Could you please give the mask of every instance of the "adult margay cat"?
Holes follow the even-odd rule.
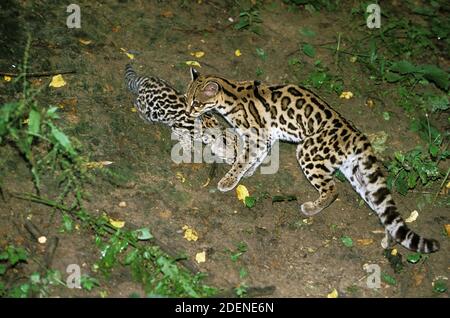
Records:
[[[217,111],[233,126],[244,141],[243,151],[238,156],[232,167],[218,184],[219,191],[227,191],[233,189],[244,175],[252,174],[263,160],[276,140],[282,140],[297,143],[297,159],[306,177],[319,192],[319,196],[314,202],[306,202],[301,205],[301,211],[308,216],[318,213],[331,204],[338,195],[332,173],[339,168],[357,192],[377,214],[385,229],[386,235],[381,245],[386,248],[397,242],[410,250],[426,253],[430,253],[439,250],[439,242],[433,239],[426,239],[409,229],[398,212],[390,192],[387,187],[384,175],[367,138],[317,95],[307,89],[294,85],[267,86],[257,81],[249,81],[239,82],[216,76],[202,76],[195,69],[191,69],[192,81],[189,85],[187,92],[188,113],[194,118],[213,110]]]

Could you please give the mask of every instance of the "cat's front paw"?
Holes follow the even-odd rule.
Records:
[[[239,180],[232,176],[228,176],[226,175],[219,181],[218,185],[218,189],[222,192],[226,192],[233,189],[237,184],[239,181]]]

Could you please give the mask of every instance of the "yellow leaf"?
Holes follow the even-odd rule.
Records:
[[[336,289],[332,289],[334,290],[328,294],[327,297],[328,298],[338,298],[339,295],[337,290]]]
[[[180,180],[182,184],[183,183],[184,183],[186,179],[185,178],[181,172],[177,172],[176,174],[176,178]]]
[[[115,220],[111,218],[109,218],[109,223],[114,227],[118,229],[123,228],[125,224],[125,221]]]
[[[450,181],[446,184],[446,188],[449,189],[450,189]],[[6,81],[6,78],[5,79]]]
[[[131,112],[135,113],[136,111],[137,113],[137,109],[134,107],[132,107],[131,110]]]
[[[9,76],[6,76],[5,74],[4,79],[6,82],[9,82],[13,79]]]
[[[196,61],[186,61],[185,63],[190,66],[192,66],[201,67],[200,63]]]
[[[134,59],[134,55],[130,53],[126,52],[127,57],[130,59]]]
[[[411,223],[415,221],[419,215],[419,213],[415,210],[413,211],[412,211],[409,217],[405,219],[406,224],[407,223]]]
[[[396,256],[398,252],[397,249],[393,248],[395,249],[392,249],[391,254],[392,256]]]
[[[236,193],[238,200],[242,201],[245,205],[245,198],[249,196],[250,195],[248,189],[243,185],[239,185],[236,189]]]
[[[371,244],[375,241],[372,239],[357,239],[357,242],[359,245],[366,246]]]
[[[88,45],[92,43],[92,41],[90,40],[79,39],[79,42],[84,45]]]
[[[237,50],[236,49],[234,53],[236,57],[238,57],[242,55],[241,51],[238,49]]]
[[[54,77],[53,75],[51,83],[48,85],[51,87],[58,88],[66,85],[66,83],[61,74],[55,76]]]
[[[197,52],[192,52],[190,53],[191,55],[197,57],[195,58],[200,58],[204,56],[205,54],[205,52],[201,51],[195,51]]]
[[[450,224],[446,224],[444,226],[448,237],[449,235],[450,237]]]
[[[197,232],[193,229],[186,225],[181,228],[185,231],[184,234],[184,238],[189,241],[196,241],[198,240],[198,236]]]
[[[345,91],[341,93],[340,98],[343,99],[349,99],[353,97],[353,93],[349,91]]]
[[[202,252],[197,253],[195,258],[197,263],[204,263],[206,260],[206,252],[204,251]]]

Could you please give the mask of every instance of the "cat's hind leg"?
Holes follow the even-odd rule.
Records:
[[[314,135],[304,140],[304,142],[297,147],[297,159],[303,172],[312,185],[314,186],[319,193],[319,197],[313,201],[304,202],[301,206],[301,210],[305,215],[310,216],[317,214],[330,205],[338,196],[337,189],[332,174],[334,171],[337,163],[337,159],[331,155],[317,150],[317,145],[314,140]]]

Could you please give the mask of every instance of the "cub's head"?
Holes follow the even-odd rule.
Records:
[[[191,82],[188,87],[186,95],[187,101],[187,108],[186,112],[192,117],[197,117],[206,112],[215,108],[219,104],[220,98],[220,87],[219,82],[216,78],[209,76],[202,76],[198,71],[193,68],[190,69],[191,75]]]

